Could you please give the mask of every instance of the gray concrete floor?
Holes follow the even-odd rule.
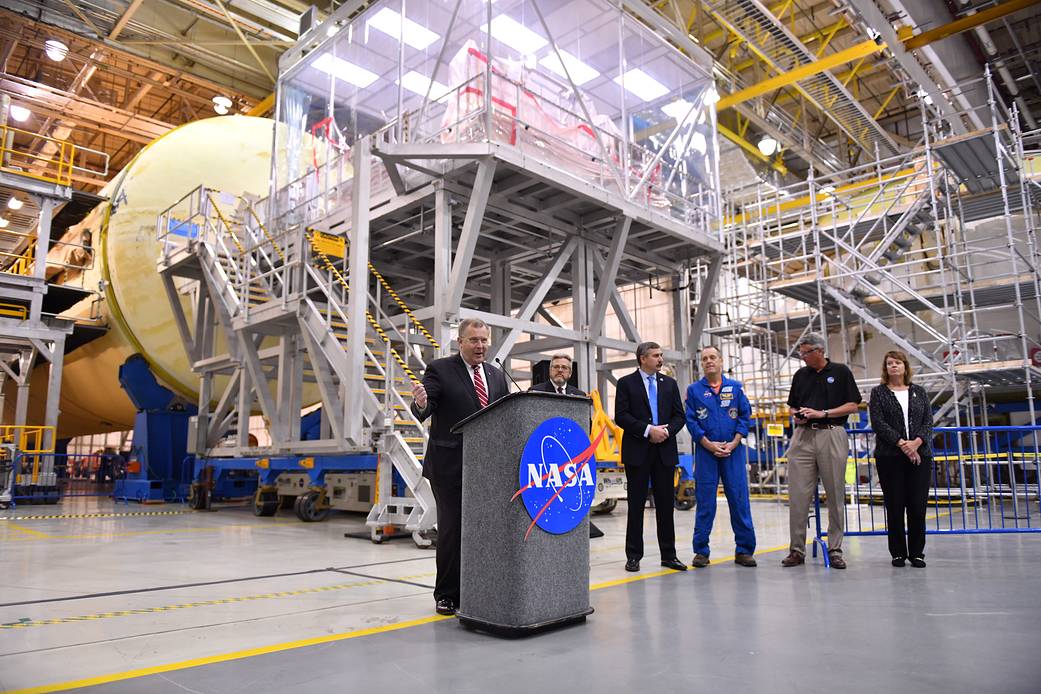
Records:
[[[379,546],[342,536],[362,526],[362,516],[340,514],[321,524],[302,524],[290,515],[263,520],[240,508],[211,513],[115,516],[120,513],[179,512],[183,508],[114,505],[108,500],[69,500],[60,507],[23,507],[0,515],[0,656],[0,690],[86,686],[102,692],[200,692],[375,691],[513,692],[583,688],[606,691],[720,688],[728,692],[1041,692],[1041,604],[1041,535],[929,537],[927,570],[890,567],[884,537],[847,539],[848,571],[825,570],[818,560],[788,570],[778,565],[786,550],[787,507],[774,502],[753,503],[761,566],[750,570],[732,564],[733,540],[722,499],[713,536],[713,565],[684,573],[662,571],[655,561],[652,510],[646,517],[648,556],[641,574],[624,573],[624,504],[611,516],[594,518],[607,535],[591,541],[591,602],[597,612],[584,624],[526,639],[504,640],[466,631],[454,619],[434,619],[432,607],[433,554],[402,540]],[[693,513],[676,512],[681,558],[688,560]],[[27,518],[56,513],[72,517],[51,519]]]

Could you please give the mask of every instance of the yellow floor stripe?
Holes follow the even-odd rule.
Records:
[[[26,534],[32,537],[23,539],[51,539],[52,536],[43,532],[23,527],[16,523],[12,522],[3,527],[12,529]]]
[[[434,615],[427,617],[376,627],[270,645],[143,668],[117,673],[10,691],[8,694],[42,694],[105,684],[207,665],[220,663],[262,655],[400,630],[447,620],[454,617]],[[665,570],[590,585],[590,590],[597,590],[681,572]],[[759,554],[765,554],[788,548],[788,544],[764,550]],[[733,556],[718,558],[717,562],[732,560]]]
[[[362,587],[393,582],[393,580],[373,579],[370,580],[336,584],[295,590],[208,600],[162,606],[113,611],[86,615],[35,620],[29,620],[0,624],[0,630],[15,630],[35,627],[105,619],[118,617],[169,612],[193,608],[214,606],[290,597]],[[433,576],[432,572],[401,577],[396,580],[411,580]]]
[[[11,691],[7,694],[40,694],[105,684],[206,665],[253,657],[261,655],[340,641],[394,631],[451,619],[449,616],[434,615],[428,617],[375,627],[254,648],[149,667],[118,673]]]
[[[152,530],[60,535],[48,534],[26,528],[17,527],[15,523],[0,526],[0,530],[7,528],[11,528],[33,534],[33,537],[26,537],[4,538],[4,542],[23,541],[30,541],[40,539],[54,540],[103,539],[134,537],[152,535],[164,535],[190,533],[205,533],[220,532],[231,529],[246,528],[256,530],[262,527],[257,524],[234,524],[219,526],[176,528],[157,530]],[[283,523],[287,525],[299,526],[302,524],[297,520],[285,520],[285,521],[265,519],[265,525]]]
[[[663,569],[663,570],[646,573],[642,573],[622,578],[590,585],[590,590],[596,590],[630,583],[670,574],[682,573],[672,569]],[[788,549],[790,544],[785,544],[758,551],[757,554],[767,554]],[[725,563],[734,559],[734,555],[721,556],[723,557],[713,558],[713,563]]]
[[[114,512],[79,514],[62,514],[40,515],[10,516],[0,516],[0,521],[52,520],[59,519],[86,519],[109,518],[131,517],[146,516],[164,516],[190,514],[193,511],[177,510],[175,511],[134,511],[118,513]]]

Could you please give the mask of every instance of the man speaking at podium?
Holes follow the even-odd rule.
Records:
[[[422,422],[428,417],[433,417],[423,463],[423,474],[430,482],[437,506],[437,524],[438,528],[436,558],[437,572],[434,593],[437,614],[453,615],[459,605],[460,581],[462,458],[462,436],[451,432],[453,425],[509,393],[504,373],[485,361],[490,344],[490,327],[480,319],[463,319],[458,328],[458,354],[434,360],[428,364],[421,383],[413,384],[412,412]]]

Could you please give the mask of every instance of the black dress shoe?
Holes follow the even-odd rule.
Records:
[[[670,559],[661,561],[661,566],[678,571],[685,571],[688,569],[687,565],[682,562],[676,558],[672,558]]]
[[[913,557],[909,560],[912,567],[919,568],[926,568],[926,563],[924,558],[918,557]]]
[[[892,565],[895,567],[905,567],[905,557],[894,557],[892,560]]]
[[[638,572],[640,569],[640,565],[639,560],[629,559],[625,565],[625,570],[629,572]]]
[[[444,615],[454,615],[456,612],[456,605],[451,599],[439,599],[436,603],[435,611],[436,609],[437,614]]]

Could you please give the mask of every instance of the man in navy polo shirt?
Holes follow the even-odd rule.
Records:
[[[709,565],[709,540],[716,512],[717,487],[722,478],[736,544],[735,563],[748,567],[756,567],[756,561],[753,556],[756,543],[751,515],[746,467],[746,447],[740,443],[748,433],[751,419],[751,406],[739,382],[723,376],[722,356],[716,347],[709,346],[702,349],[701,358],[703,378],[688,387],[686,397],[686,420],[695,448],[694,466],[696,513],[693,547],[695,554],[692,565],[699,568]]]

